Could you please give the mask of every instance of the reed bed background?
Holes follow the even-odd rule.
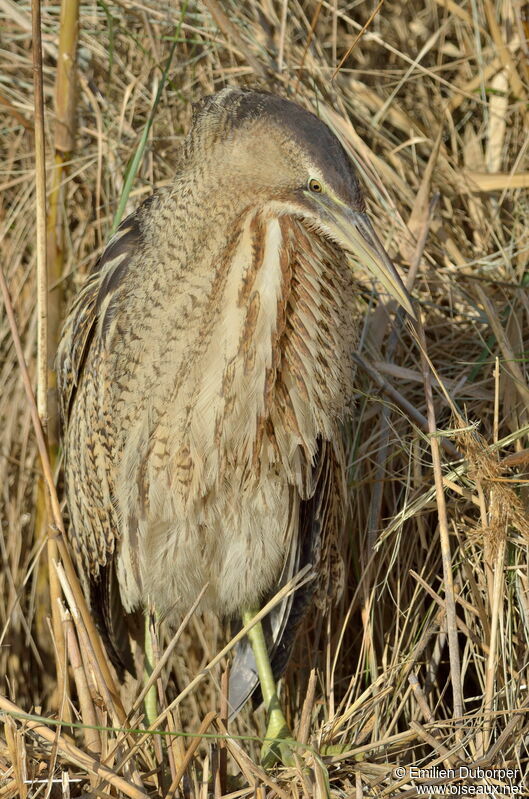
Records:
[[[42,62],[47,185],[47,230],[37,233],[31,6],[25,1],[0,0],[1,260],[32,385],[37,384],[37,242],[45,242],[49,269],[48,362],[52,368],[58,333],[69,300],[99,256],[118,213],[130,211],[156,187],[170,182],[195,100],[228,84],[258,86],[285,94],[317,112],[335,130],[357,164],[378,232],[417,298],[424,327],[423,352],[408,322],[377,304],[374,288],[358,276],[362,309],[355,413],[348,427],[350,511],[347,523],[346,586],[340,605],[324,620],[315,611],[303,627],[281,691],[299,748],[298,767],[265,772],[259,765],[259,739],[265,728],[263,711],[248,708],[226,729],[224,676],[230,657],[216,657],[231,637],[223,625],[194,616],[189,619],[158,682],[162,707],[172,704],[156,735],[142,733],[140,688],[132,679],[120,690],[97,650],[98,643],[69,568],[57,571],[58,549],[66,561],[57,512],[49,509],[35,432],[7,314],[1,310],[0,579],[0,796],[96,796],[283,797],[416,796],[419,789],[448,791],[458,780],[434,772],[459,766],[514,769],[516,774],[462,780],[486,792],[527,791],[529,593],[527,480],[529,419],[527,266],[529,242],[529,58],[527,6],[506,0],[412,0],[406,3],[329,0],[209,0],[163,4],[150,0],[80,3],[76,71],[75,62],[76,3],[42,5]],[[48,435],[59,495],[61,483],[53,373],[49,372]],[[413,778],[410,766],[431,770]]]

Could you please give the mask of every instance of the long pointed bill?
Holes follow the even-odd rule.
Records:
[[[411,297],[408,292],[378,237],[367,214],[354,211],[345,205],[337,206],[333,204],[332,208],[326,205],[325,210],[326,221],[332,232],[343,248],[352,253],[359,265],[369,271],[382,285],[386,290],[408,313],[411,317],[415,318]]]

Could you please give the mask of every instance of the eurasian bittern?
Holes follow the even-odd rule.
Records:
[[[166,617],[182,616],[207,583],[201,606],[223,617],[241,616],[247,622],[263,601],[304,565],[312,563],[321,583],[329,582],[328,556],[343,521],[344,465],[340,423],[347,414],[353,387],[355,288],[349,259],[368,270],[410,312],[410,299],[368,220],[355,172],[340,142],[320,119],[292,102],[268,93],[229,88],[199,102],[172,186],[153,195],[121,224],[78,296],[67,319],[59,353],[67,495],[71,518],[71,539],[89,600],[114,664],[131,667],[124,615],[147,605]],[[287,734],[259,624],[251,635],[264,699],[271,714],[267,738]],[[289,650],[292,632],[316,579],[279,612],[271,647]],[[246,688],[235,692],[237,705],[246,697]]]

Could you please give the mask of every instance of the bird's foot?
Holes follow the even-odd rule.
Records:
[[[293,738],[286,721],[281,708],[278,706],[270,710],[268,723],[264,742],[261,751],[261,764],[266,770],[280,764],[286,767],[292,767],[296,765],[294,754],[297,743]]]

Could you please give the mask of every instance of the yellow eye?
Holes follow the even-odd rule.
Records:
[[[322,193],[323,189],[322,185],[319,181],[315,179],[310,179],[308,185],[309,190],[315,193]]]

